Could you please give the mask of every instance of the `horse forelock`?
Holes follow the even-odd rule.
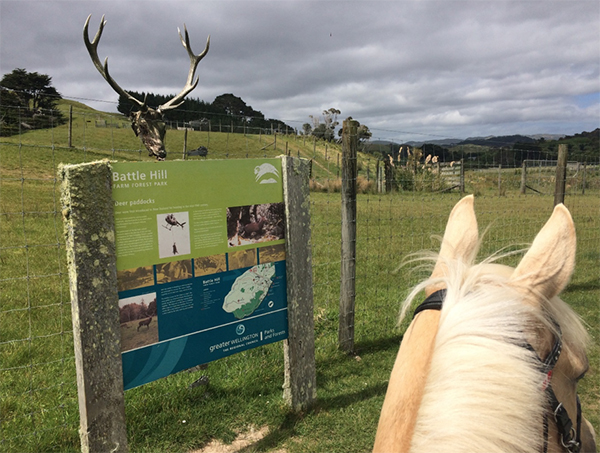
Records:
[[[441,279],[448,292],[441,313],[430,366],[416,420],[411,446],[412,452],[453,451],[520,452],[540,452],[542,438],[543,415],[547,408],[545,394],[539,389],[545,376],[539,369],[536,355],[522,345],[531,341],[532,331],[542,325],[549,326],[549,317],[560,320],[566,346],[585,356],[586,333],[576,314],[561,299],[553,298],[538,306],[525,303],[522,293],[510,285],[509,278],[513,269],[487,261],[474,267],[461,262],[446,262],[448,273],[444,278],[427,281],[416,287],[405,304],[410,304],[410,300],[424,288],[433,284],[439,285]]]

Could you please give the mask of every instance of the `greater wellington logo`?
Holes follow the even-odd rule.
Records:
[[[256,166],[254,170],[256,182],[260,184],[270,184],[277,183],[277,180],[280,176],[278,171],[272,164],[268,163],[263,163],[263,164]]]

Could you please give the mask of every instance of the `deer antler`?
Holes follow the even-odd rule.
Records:
[[[98,44],[102,34],[104,27],[106,23],[104,14],[102,17],[99,28],[93,40],[90,43],[88,31],[89,23],[91,17],[91,13],[87,18],[84,26],[83,35],[85,45],[94,64],[97,69],[110,86],[119,94],[126,97],[131,101],[139,105],[143,110],[146,106],[146,98],[143,102],[134,97],[126,91],[122,89],[110,75],[108,68],[108,57],[106,57],[103,65],[100,61],[97,51]]]
[[[85,23],[83,31],[84,42],[91,58],[98,71],[108,83],[117,93],[140,106],[140,110],[132,114],[130,118],[134,132],[138,136],[151,155],[155,156],[159,160],[163,160],[167,157],[164,145],[164,140],[166,129],[163,119],[163,111],[176,108],[182,104],[185,97],[197,86],[199,79],[194,79],[197,66],[209,50],[210,36],[208,37],[205,49],[201,54],[195,55],[191,49],[189,35],[184,24],[185,40],[178,28],[179,34],[182,44],[187,51],[190,59],[190,67],[186,83],[182,91],[177,95],[156,109],[151,108],[146,105],[146,97],[143,102],[121,88],[109,74],[107,57],[102,65],[96,51],[106,22],[103,15],[97,33],[92,41],[90,41],[88,30],[91,15],[89,15]]]
[[[208,36],[206,45],[204,51],[198,55],[195,55],[191,48],[189,36],[185,23],[184,26],[185,41],[179,28],[178,29],[179,36],[183,46],[187,50],[190,60],[190,67],[186,83],[182,91],[166,103],[158,107],[159,112],[176,108],[182,104],[186,95],[190,93],[197,86],[199,79],[197,76],[194,82],[195,71],[199,63],[209,51],[210,41],[210,35]]]

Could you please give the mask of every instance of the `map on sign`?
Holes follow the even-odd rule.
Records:
[[[223,310],[234,315],[237,319],[241,319],[252,314],[261,303],[266,296],[271,285],[275,277],[275,267],[273,263],[255,265],[235,280],[230,291],[224,299]]]

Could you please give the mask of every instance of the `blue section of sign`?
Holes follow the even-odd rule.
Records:
[[[122,354],[124,385],[125,390],[136,387],[168,375],[250,349],[282,340],[288,337],[287,307],[278,310],[253,316],[225,325],[127,352]]]
[[[120,292],[120,300],[149,293],[156,294],[158,335],[158,343],[126,351],[122,355],[125,389],[129,389],[189,368],[249,349],[282,340],[287,338],[286,269],[285,260],[261,265],[155,285],[151,287]],[[251,313],[245,315],[224,306],[224,302],[232,291],[236,282],[252,281],[255,270],[261,266],[269,266],[270,278],[257,277],[268,289],[264,298],[261,290],[256,292],[262,299],[251,306]],[[148,331],[149,327],[143,326],[132,332],[139,337]],[[241,288],[242,295],[246,288]]]

